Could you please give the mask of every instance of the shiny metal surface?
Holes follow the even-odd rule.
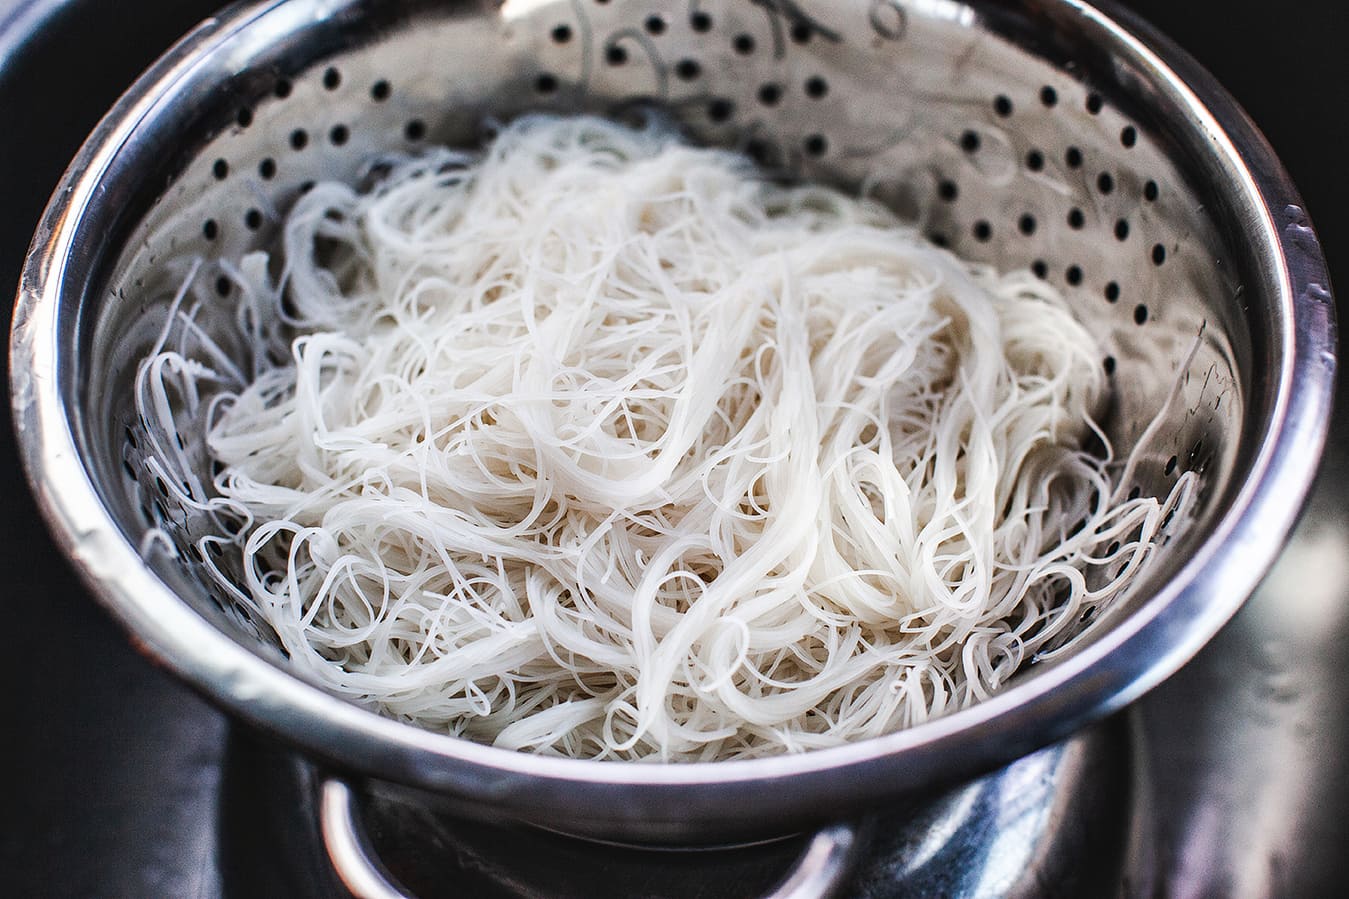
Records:
[[[1266,146],[1227,97],[1171,45],[1145,29],[1126,31],[1094,8],[1071,2],[821,4],[814,19],[795,4],[702,3],[652,37],[647,5],[423,3],[392,6],[356,0],[296,0],[234,8],[200,27],[134,87],[84,147],[35,237],[16,312],[11,375],[16,424],[33,486],[61,544],[102,599],[152,654],[228,709],[348,771],[376,778],[369,789],[436,798],[466,814],[521,818],[593,834],[657,840],[720,840],[787,831],[845,817],[1022,756],[1125,704],[1177,668],[1231,615],[1274,557],[1299,506],[1323,437],[1334,358],[1329,289],[1320,252],[1299,200]],[[1118,407],[1108,423],[1121,448],[1131,447],[1202,329],[1203,338],[1160,444],[1148,450],[1137,486],[1159,491],[1179,465],[1203,471],[1202,505],[1140,591],[1060,661],[1037,666],[996,699],[916,729],[836,751],[729,765],[625,766],[531,758],[413,730],[343,703],[286,673],[249,624],[218,605],[191,566],[137,556],[138,537],[153,520],[181,539],[200,523],[156,497],[140,463],[125,383],[161,321],[178,254],[235,252],[263,241],[304,178],[351,176],[369,150],[421,139],[469,138],[484,111],[505,115],[526,107],[605,109],[655,95],[700,138],[754,149],[807,175],[867,184],[967,255],[1008,265],[1045,261],[1112,349]],[[726,44],[735,33],[754,34],[764,52],[736,62]],[[810,96],[812,77],[825,77],[829,102]],[[276,179],[253,175],[269,157],[280,166]],[[372,87],[385,78],[399,87],[383,100]],[[1109,302],[1110,283],[1140,302]],[[560,19],[576,40],[556,40]]]
[[[917,803],[878,822],[864,861],[848,888],[848,895],[876,899],[894,899],[1061,896],[1147,896],[1153,876],[1153,842],[1150,789],[1128,721],[1118,718],[1063,743],[1028,756],[995,773],[927,802]]]
[[[409,893],[385,870],[369,845],[356,818],[355,798],[350,787],[338,779],[327,779],[320,787],[319,811],[320,829],[327,855],[341,884],[357,899],[409,899]],[[851,870],[857,839],[856,828],[846,824],[834,824],[814,834],[782,883],[764,895],[766,899],[828,899],[839,894]],[[526,880],[537,864],[528,850],[518,853],[511,875],[515,883]],[[591,854],[602,855],[611,848],[607,843],[587,846]],[[609,883],[599,889],[609,889],[616,895],[622,892],[621,888]],[[456,884],[452,892],[463,892],[463,884]],[[498,834],[499,838],[509,841],[512,835]],[[412,851],[414,846],[404,846],[404,852]],[[451,872],[443,870],[447,880]]]
[[[336,871],[302,895],[325,895],[325,884],[341,882],[358,899],[434,898],[460,896],[619,897],[768,896],[779,899],[840,895],[885,899],[904,897],[1034,897],[1051,883],[1060,896],[1144,895],[1154,871],[1153,806],[1134,728],[1126,718],[1118,718],[949,792],[904,801],[857,829],[841,824],[817,835],[740,848],[695,850],[648,849],[582,840],[518,825],[485,825],[416,806],[365,799],[340,781],[325,777],[297,756],[259,748],[247,757],[274,784],[272,804],[289,808],[274,830],[301,834],[314,831],[312,815],[321,823],[313,855]],[[312,859],[297,866],[302,871],[313,867]]]
[[[1274,570],[1244,610],[1191,665],[1152,694],[1138,709],[1158,795],[1164,799],[1156,819],[1161,847],[1159,880],[1176,899],[1204,897],[1330,896],[1342,893],[1345,875],[1344,826],[1349,803],[1349,607],[1349,402],[1343,394],[1327,459],[1306,516]]]
[[[408,899],[404,889],[394,884],[390,875],[381,869],[378,861],[370,851],[355,819],[351,789],[340,780],[330,779],[321,784],[319,807],[320,830],[328,857],[339,880],[355,899]]]
[[[816,833],[811,839],[801,857],[782,884],[767,895],[767,899],[827,899],[842,894],[846,877],[850,872],[854,853],[857,849],[857,833],[852,826],[845,824],[834,824]]]

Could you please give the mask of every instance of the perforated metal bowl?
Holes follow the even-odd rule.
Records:
[[[852,814],[1007,762],[1120,707],[1180,667],[1242,603],[1276,555],[1303,501],[1325,436],[1334,358],[1330,290],[1317,242],[1297,195],[1262,139],[1225,93],[1162,37],[1111,9],[1067,0],[688,0],[508,0],[504,2],[276,0],[235,7],[197,28],[131,88],[82,149],[47,210],[24,273],[14,324],[11,380],[19,435],[31,481],[55,534],[97,594],[149,654],[224,707],[378,789],[413,791],[459,808],[612,839],[720,840],[769,835]],[[477,141],[485,120],[537,109],[621,115],[638,103],[665,107],[696,141],[740,147],[789,174],[870,192],[962,255],[1007,269],[1028,267],[1063,288],[1104,347],[1114,395],[1106,427],[1127,453],[1179,378],[1181,389],[1158,438],[1144,448],[1132,488],[1162,496],[1181,471],[1200,473],[1199,502],[1138,589],[1059,660],[1030,667],[993,700],[904,732],[818,753],[733,763],[664,766],[540,759],[421,731],[355,707],[294,676],[263,631],[222,600],[189,548],[201,526],[144,467],[145,427],[130,402],[136,362],[151,348],[189,256],[216,262],[271,243],[285,210],[312,179],[354,179],[364,160],[385,149]],[[180,557],[143,559],[136,547],[153,524],[174,536]],[[229,302],[199,320],[227,342]],[[203,467],[200,435],[184,425],[180,436]]]

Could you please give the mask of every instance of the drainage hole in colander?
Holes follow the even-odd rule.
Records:
[[[329,134],[329,140],[335,146],[341,146],[347,143],[350,135],[349,128],[345,125],[339,124],[332,127]]]
[[[413,119],[406,124],[404,131],[405,136],[407,140],[414,142],[422,140],[426,134],[426,125],[421,119]]]
[[[718,98],[709,102],[707,109],[709,119],[715,122],[724,122],[730,119],[734,111],[734,105],[730,100]]]
[[[274,159],[269,157],[262,160],[259,164],[259,176],[265,180],[269,180],[276,176],[277,169],[277,165]]]
[[[699,11],[691,14],[689,20],[691,29],[698,33],[705,33],[711,30],[713,24],[711,16],[705,12]]]
[[[1159,243],[1153,246],[1151,259],[1156,266],[1161,266],[1166,262],[1167,254],[1166,247]]]
[[[391,95],[392,89],[390,83],[386,80],[381,79],[377,81],[372,85],[370,93],[373,100],[380,102],[388,99]]]
[[[992,225],[986,220],[979,220],[973,225],[972,232],[975,239],[982,243],[988,242],[992,237]]]
[[[251,231],[256,231],[261,227],[263,219],[262,214],[258,209],[252,208],[247,211],[244,218],[245,226]]]
[[[1111,303],[1117,302],[1121,295],[1121,290],[1120,285],[1113,281],[1106,284],[1103,292],[1106,300]]]
[[[226,297],[230,294],[232,287],[232,283],[228,277],[222,275],[217,278],[215,286],[217,294],[222,297]]]
[[[1006,118],[1011,116],[1014,110],[1013,104],[1010,98],[1005,95],[998,95],[994,101],[994,111],[999,117]]]
[[[803,143],[803,147],[807,155],[814,157],[821,157],[828,151],[828,142],[826,137],[821,134],[813,134],[806,137]]]
[[[745,146],[745,152],[759,165],[766,168],[776,168],[780,162],[779,155],[776,147],[768,141],[756,138],[748,141]]]
[[[1042,259],[1037,259],[1032,264],[1031,269],[1034,275],[1042,280],[1047,279],[1049,270],[1047,262]]]
[[[1084,278],[1084,273],[1082,269],[1079,265],[1074,264],[1068,267],[1065,272],[1065,278],[1068,284],[1072,286],[1080,286]]]
[[[1147,306],[1143,304],[1139,304],[1134,311],[1134,320],[1137,325],[1143,325],[1148,321],[1149,314]]]
[[[620,66],[626,63],[628,59],[628,52],[624,47],[616,43],[611,43],[606,47],[605,54],[605,58],[607,63],[612,66]]]
[[[1189,455],[1192,460],[1196,459],[1201,453],[1204,447],[1203,441],[1201,437],[1193,446],[1190,451]]]
[[[1115,357],[1111,356],[1106,356],[1103,361],[1103,369],[1108,376],[1113,376],[1116,370],[1117,364]]]
[[[943,234],[935,232],[929,234],[927,237],[930,243],[942,248],[947,248],[949,245],[949,239]]]
[[[1136,145],[1138,136],[1135,126],[1127,126],[1122,130],[1120,139],[1123,146],[1127,148],[1132,148]]]
[[[753,36],[744,32],[735,36],[732,42],[733,49],[740,55],[749,55],[755,50],[755,42]]]
[[[956,182],[947,178],[939,182],[938,189],[938,195],[943,201],[950,202],[954,202],[959,197],[959,188]]]
[[[811,25],[806,22],[802,21],[794,24],[790,30],[790,34],[792,41],[798,44],[805,44],[809,42],[812,36],[813,31]]]
[[[308,144],[308,133],[303,129],[296,129],[289,135],[289,143],[293,150],[298,152],[304,150]]]
[[[1045,159],[1043,153],[1038,150],[1032,150],[1026,155],[1025,164],[1029,170],[1035,172],[1039,172],[1043,170],[1045,163]]]
[[[1034,234],[1037,229],[1037,219],[1032,215],[1028,213],[1022,215],[1018,221],[1018,228],[1023,235],[1030,236]]]
[[[1067,218],[1067,222],[1070,228],[1074,230],[1080,230],[1085,226],[1086,218],[1084,212],[1079,208],[1072,208],[1068,214]]]
[[[807,97],[814,99],[822,99],[828,92],[829,88],[827,80],[820,76],[813,76],[804,81],[804,91]]]
[[[223,180],[227,178],[229,173],[229,164],[224,158],[215,160],[212,168],[213,176],[218,180]]]
[[[1149,180],[1144,187],[1143,195],[1146,201],[1150,202],[1154,202],[1158,199],[1160,191],[1159,186],[1155,181]]]
[[[690,81],[698,78],[701,73],[701,66],[695,59],[685,58],[677,62],[674,68],[676,76],[682,80],[686,81]]]
[[[340,86],[342,78],[339,70],[335,67],[330,67],[325,70],[322,79],[322,83],[325,89],[331,91],[335,90]]]
[[[245,107],[238,110],[236,117],[236,122],[240,128],[247,128],[252,124],[254,116],[253,112],[249,107]]]
[[[1054,87],[1046,85],[1040,90],[1040,97],[1041,101],[1046,108],[1051,108],[1057,105],[1058,101],[1058,93]]]
[[[961,148],[968,154],[974,154],[981,148],[981,137],[976,131],[968,130],[962,134],[960,141]]]
[[[535,88],[538,93],[543,94],[550,94],[554,93],[558,90],[559,84],[557,77],[550,73],[543,73],[537,76],[535,83]]]
[[[1080,169],[1084,163],[1084,154],[1078,147],[1069,147],[1065,153],[1065,163],[1072,169]]]
[[[1122,242],[1128,239],[1130,232],[1130,225],[1126,219],[1121,218],[1115,223],[1114,233],[1117,239]]]
[[[663,34],[666,30],[667,24],[664,18],[660,15],[652,14],[645,19],[644,26],[645,30],[651,35],[656,36]]]
[[[227,514],[221,514],[219,517],[220,526],[224,535],[232,540],[238,538],[242,532],[244,525],[244,521],[234,516]]]
[[[550,32],[551,38],[555,44],[566,44],[571,40],[573,32],[570,26],[566,24],[558,24]]]
[[[134,432],[129,426],[124,429],[124,435],[127,446],[134,451],[138,449],[138,441]]]
[[[1166,464],[1164,471],[1165,475],[1169,476],[1173,475],[1176,470],[1178,463],[1178,456],[1173,455]]]
[[[1094,93],[1090,93],[1086,100],[1086,108],[1090,114],[1097,115],[1101,112],[1104,106],[1104,101],[1100,94]]]
[[[761,104],[767,106],[775,106],[782,100],[783,90],[780,84],[770,82],[760,86],[758,93],[758,99]]]
[[[137,480],[137,473],[135,469],[132,465],[129,460],[123,459],[122,464],[123,468],[129,478],[133,480]]]
[[[203,223],[202,232],[205,239],[212,241],[216,240],[219,234],[219,227],[217,222],[212,219],[208,219]]]
[[[274,94],[279,99],[286,99],[291,95],[293,88],[291,81],[285,78],[281,78],[276,83],[274,87]]]
[[[1098,176],[1097,183],[1098,190],[1104,195],[1108,195],[1112,193],[1115,186],[1114,178],[1109,172],[1103,172]]]
[[[1142,490],[1141,486],[1135,485],[1130,491],[1127,498],[1131,501],[1138,499],[1141,496]]]

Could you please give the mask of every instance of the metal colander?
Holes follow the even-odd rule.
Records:
[[[148,653],[229,710],[380,790],[434,798],[453,808],[613,839],[728,840],[776,834],[843,817],[1005,763],[1127,703],[1179,667],[1242,603],[1279,550],[1310,483],[1327,423],[1333,363],[1333,320],[1323,259],[1301,204],[1266,145],[1229,98],[1179,50],[1121,12],[1070,0],[505,0],[283,0],[232,7],[188,36],[132,87],[87,143],[51,203],[27,263],[15,319],[12,382],[18,429],[31,480],[57,536],[100,597]],[[651,105],[668,111],[695,141],[740,148],[789,178],[818,179],[872,195],[966,258],[1032,271],[1063,289],[1106,351],[1100,361],[1114,388],[1105,428],[1126,455],[1179,381],[1160,433],[1144,447],[1130,489],[1163,497],[1183,471],[1199,474],[1198,500],[1188,521],[1174,523],[1146,581],[1053,663],[1032,665],[993,700],[905,732],[814,754],[733,763],[665,766],[545,759],[419,731],[350,705],[291,675],[277,648],[205,578],[194,544],[203,526],[145,466],[146,427],[131,403],[136,362],[152,348],[189,258],[200,257],[213,284],[218,262],[273,243],[285,211],[314,179],[352,179],[379,152],[480,141],[485,124],[537,109],[622,116]],[[230,279],[219,279],[222,302],[198,321],[229,347],[233,330]],[[172,535],[179,553],[141,555],[137,546],[152,525]],[[205,470],[201,435],[186,423],[177,437]]]

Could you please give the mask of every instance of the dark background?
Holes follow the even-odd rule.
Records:
[[[5,403],[0,415],[0,603],[9,638],[0,650],[0,682],[8,691],[0,750],[7,778],[0,821],[0,893],[11,895],[212,895],[212,875],[192,869],[181,848],[210,834],[192,814],[193,800],[214,788],[224,723],[213,711],[135,654],[52,549],[20,475]],[[101,114],[146,65],[213,7],[202,0],[0,0],[0,296],[12,296],[26,246],[42,207],[65,165]],[[1126,5],[1153,22],[1204,63],[1241,102],[1267,135],[1299,186],[1319,229],[1336,283],[1349,286],[1349,181],[1343,170],[1349,139],[1349,13],[1342,2],[1221,0],[1131,0]]]

